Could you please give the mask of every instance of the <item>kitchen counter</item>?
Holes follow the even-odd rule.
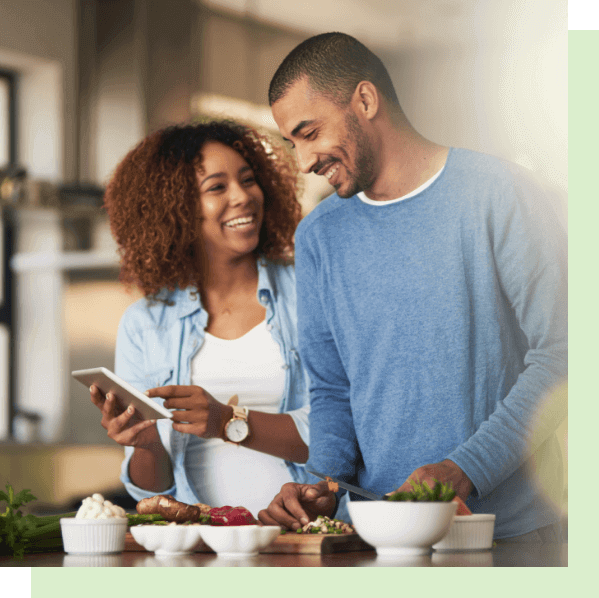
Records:
[[[211,553],[195,553],[191,555],[167,557],[156,557],[153,553],[143,552],[125,552],[114,555],[75,555],[60,553],[51,553],[26,556],[23,560],[16,560],[5,557],[0,558],[0,567],[141,567],[145,566],[154,567],[311,567],[377,567],[382,566],[439,567],[566,567],[568,563],[568,544],[529,544],[507,543],[497,545],[491,550],[482,551],[443,553],[434,552],[428,556],[386,560],[378,558],[373,550],[318,555],[314,554],[261,554],[255,557],[240,559],[223,558]]]

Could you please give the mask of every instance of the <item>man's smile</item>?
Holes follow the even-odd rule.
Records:
[[[339,168],[339,163],[334,163],[332,166],[325,171],[324,176],[330,181],[333,176],[338,172]]]

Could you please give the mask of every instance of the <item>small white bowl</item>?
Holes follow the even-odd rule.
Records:
[[[432,546],[435,551],[457,551],[486,550],[492,548],[494,527],[496,518],[494,514],[474,514],[466,515],[456,516],[446,536],[441,540]]]
[[[128,523],[127,518],[91,519],[63,518],[60,520],[64,551],[70,554],[110,554],[123,552]]]
[[[220,556],[236,558],[254,556],[273,542],[280,533],[281,528],[277,526],[246,525],[240,526],[222,526],[202,525],[199,530],[203,541]]]
[[[130,528],[131,533],[136,542],[150,552],[154,552],[156,556],[164,556],[183,555],[192,553],[201,542],[200,529],[200,525],[150,525],[137,525]]]
[[[440,541],[449,530],[457,508],[457,503],[452,502],[359,501],[348,502],[349,511],[355,531],[368,543],[376,549],[377,556],[383,558],[394,558],[409,555],[422,555],[430,553],[432,545]]]

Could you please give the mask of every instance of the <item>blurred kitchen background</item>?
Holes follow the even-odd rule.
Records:
[[[0,488],[9,480],[15,488],[30,487],[43,504],[60,508],[92,492],[123,493],[118,477],[122,450],[107,438],[86,389],[69,377],[72,370],[103,365],[112,369],[117,326],[124,309],[139,296],[124,290],[118,282],[118,258],[106,218],[101,209],[103,188],[121,157],[149,132],[166,125],[208,115],[237,117],[277,134],[267,103],[267,86],[280,61],[297,43],[316,33],[339,30],[356,36],[383,59],[395,83],[402,107],[419,132],[439,143],[487,152],[519,163],[536,172],[566,226],[567,204],[567,0],[253,0],[1,0],[0,5]],[[305,213],[333,190],[324,182],[309,174],[301,200]],[[567,453],[566,423],[559,430]]]

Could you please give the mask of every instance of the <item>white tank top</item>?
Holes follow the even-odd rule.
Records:
[[[284,391],[285,379],[284,363],[279,346],[272,337],[264,321],[239,339],[225,340],[206,333],[204,343],[191,361],[191,383],[202,387],[221,403],[226,404],[233,394],[239,395],[239,405],[252,410],[270,413],[278,413]],[[204,439],[191,435],[185,455],[185,465],[189,482],[195,490],[200,502],[213,506],[245,506],[256,518],[259,510],[266,508],[284,483],[293,481],[283,459],[278,458],[217,439]]]

